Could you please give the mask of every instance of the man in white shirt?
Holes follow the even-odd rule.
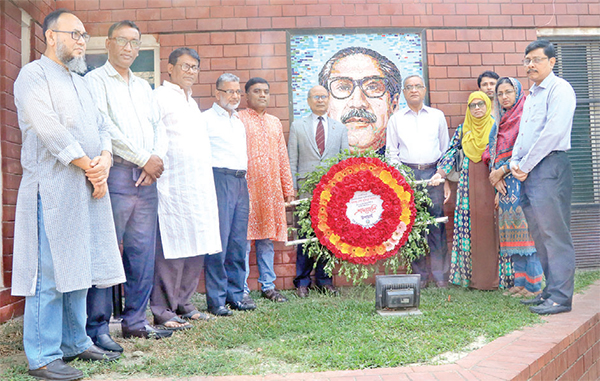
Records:
[[[212,171],[210,144],[206,125],[196,102],[192,97],[192,87],[198,80],[200,58],[193,48],[177,48],[169,56],[167,68],[170,79],[154,91],[168,140],[168,148],[165,160],[165,172],[157,181],[159,203],[158,207],[159,223],[156,252],[154,283],[149,305],[154,316],[154,323],[171,330],[189,329],[192,325],[185,320],[208,320],[208,315],[199,312],[191,302],[191,298],[197,288],[203,263],[203,254],[213,254],[221,251],[219,235],[217,202]]]
[[[222,251],[206,257],[204,265],[207,305],[209,312],[217,316],[230,316],[233,312],[225,306],[226,302],[233,309],[244,311],[255,309],[256,305],[250,300],[244,301],[245,263],[249,210],[249,197],[246,176],[248,160],[245,128],[236,111],[241,99],[241,92],[239,78],[233,74],[225,73],[220,76],[216,83],[216,101],[213,106],[202,114],[205,118],[211,145],[212,163],[219,215],[219,223]]]
[[[91,88],[97,107],[109,122],[113,149],[113,166],[108,179],[108,183],[117,237],[123,248],[123,262],[127,280],[124,286],[125,302],[122,318],[123,337],[161,338],[170,336],[173,332],[152,328],[146,318],[146,310],[153,285],[158,201],[156,183],[164,168],[162,159],[166,152],[166,140],[164,130],[151,88],[147,81],[133,75],[130,67],[137,56],[141,45],[141,35],[138,27],[131,20],[114,23],[109,29],[106,44],[108,59],[107,63],[89,73],[85,77]],[[88,318],[86,327],[88,334],[97,345],[105,349],[119,352],[123,350],[110,336],[108,325],[112,310],[112,294],[110,289],[91,288],[87,295]]]
[[[423,105],[426,89],[423,78],[417,75],[406,77],[403,84],[403,90],[407,105],[392,116],[387,126],[386,155],[391,162],[404,164],[413,170],[417,180],[424,179],[430,179],[436,172],[436,165],[441,156],[447,151],[449,140],[447,123],[443,111]],[[450,263],[446,241],[445,224],[441,223],[437,226],[433,225],[429,226],[428,242],[430,250],[430,268],[425,255],[412,262],[413,272],[421,275],[421,288],[426,287],[430,274],[438,287],[447,287],[447,280]],[[434,204],[428,210],[433,217],[443,217],[444,189],[441,185],[428,187],[429,194]]]

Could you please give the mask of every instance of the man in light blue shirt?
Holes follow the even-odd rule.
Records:
[[[534,83],[524,105],[519,134],[514,147],[511,162],[511,171],[514,177],[523,182],[521,192],[521,204],[529,225],[529,229],[540,257],[546,280],[546,287],[536,298],[522,301],[523,304],[531,305],[530,311],[540,314],[553,314],[570,311],[574,287],[575,257],[570,229],[572,188],[573,178],[570,162],[565,151],[571,148],[570,141],[572,124],[576,101],[574,90],[568,82],[554,75],[552,69],[556,62],[554,47],[548,40],[537,40],[526,47],[524,63],[528,76]]]
[[[102,66],[88,73],[85,78],[90,86],[97,108],[109,123],[109,129],[114,153],[113,166],[108,179],[108,185],[117,237],[123,248],[123,261],[127,281],[124,285],[125,302],[121,322],[123,337],[163,338],[172,335],[171,331],[152,327],[146,317],[146,310],[153,286],[158,202],[156,179],[160,177],[164,168],[163,159],[167,150],[167,141],[163,124],[150,85],[143,79],[135,76],[130,68],[138,55],[141,44],[141,33],[133,21],[125,20],[114,24],[109,29],[105,45],[108,51],[108,61]],[[109,331],[109,323],[112,310],[112,294],[110,289],[91,288],[87,295],[87,333],[98,346],[111,351],[120,352],[124,349],[111,338]]]

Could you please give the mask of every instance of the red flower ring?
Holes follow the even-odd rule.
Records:
[[[412,229],[416,214],[413,191],[400,172],[377,158],[361,157],[347,159],[336,164],[323,176],[314,191],[310,210],[312,226],[319,241],[337,257],[355,264],[372,264],[395,254],[405,244]]]

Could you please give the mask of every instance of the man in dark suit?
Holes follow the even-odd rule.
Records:
[[[327,116],[329,100],[329,94],[326,88],[322,86],[315,86],[309,90],[307,100],[312,111],[311,115],[303,119],[295,121],[291,126],[288,144],[288,150],[295,191],[301,188],[303,179],[325,160],[336,155],[342,151],[349,148],[348,141],[348,132],[344,125]],[[308,288],[311,284],[310,274],[314,266],[314,259],[307,256],[303,251],[303,245],[297,245],[296,276],[294,282],[299,297],[308,297]],[[332,283],[332,279],[324,270],[324,263],[321,259],[317,264],[315,272],[316,285],[324,291],[337,294],[337,290]]]

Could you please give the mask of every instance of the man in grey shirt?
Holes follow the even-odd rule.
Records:
[[[87,289],[93,285],[105,288],[125,281],[112,217],[110,200],[107,196],[107,180],[111,163],[111,143],[103,117],[94,106],[92,96],[83,78],[71,72],[80,72],[86,69],[84,54],[89,36],[80,20],[68,11],[58,10],[49,14],[44,21],[43,28],[47,46],[42,58],[23,67],[14,85],[15,102],[23,138],[21,160],[23,175],[17,200],[13,262],[12,294],[26,297],[24,316],[24,348],[29,364],[29,374],[34,377],[50,380],[74,380],[82,377],[84,373],[64,363],[76,358],[84,360],[114,360],[121,356],[117,353],[107,352],[95,346],[85,332]]]

